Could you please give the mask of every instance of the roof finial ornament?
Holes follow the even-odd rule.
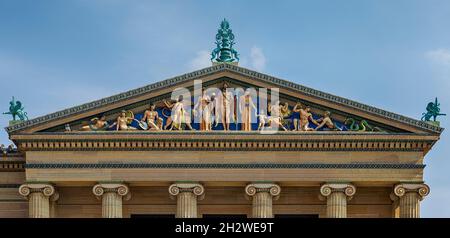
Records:
[[[440,113],[440,104],[438,101],[437,97],[436,96],[434,104],[433,102],[429,102],[427,105],[426,109],[427,111],[426,113],[422,113],[422,117],[421,120],[424,121],[430,122],[438,126],[439,126],[439,122],[436,119],[437,116],[444,116],[447,114]],[[431,121],[431,118],[433,118],[433,121],[431,122]]]
[[[213,63],[232,63],[236,64],[239,60],[239,55],[237,51],[233,47],[234,43],[234,35],[231,29],[228,21],[225,18],[221,23],[216,36],[216,48],[212,51],[211,56],[211,60]]]
[[[15,100],[14,95],[9,103],[10,104],[9,111],[7,112],[2,113],[5,114],[9,114],[14,118],[12,119],[14,120],[10,121],[10,124],[18,123],[16,122],[21,121],[28,120],[27,114],[24,110],[24,108],[21,102],[22,101]],[[16,120],[16,116],[17,116],[19,120]]]

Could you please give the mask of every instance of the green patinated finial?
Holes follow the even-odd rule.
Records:
[[[221,23],[217,34],[216,35],[216,48],[212,51],[211,56],[211,61],[216,62],[239,62],[238,52],[233,48],[234,43],[234,35],[231,30],[229,22],[225,18]]]
[[[428,103],[426,108],[427,112],[426,113],[422,113],[422,117],[421,120],[426,121],[431,121],[432,116],[433,117],[433,121],[436,122],[436,117],[439,116],[444,116],[447,114],[440,113],[440,103],[438,103],[438,100],[436,96],[435,101],[436,102],[430,102]]]
[[[21,102],[20,101],[16,101],[14,97],[12,97],[12,100],[8,103],[10,103],[9,112],[5,112],[2,114],[11,114],[13,118],[13,121],[16,121],[16,116],[18,116],[20,121],[28,120],[27,113],[25,112]]]

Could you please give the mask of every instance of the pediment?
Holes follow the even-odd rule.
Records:
[[[154,103],[161,117],[165,117],[163,100],[169,100],[174,89],[182,87],[194,91],[194,80],[202,80],[203,88],[215,87],[220,89],[225,81],[231,87],[245,89],[249,87],[260,88],[279,88],[280,103],[288,103],[290,111],[298,103],[309,106],[314,118],[318,119],[327,111],[331,112],[333,122],[342,130],[361,130],[363,121],[373,128],[377,127],[381,131],[391,133],[415,133],[440,134],[443,129],[425,122],[400,115],[310,88],[291,82],[229,64],[220,64],[148,85],[143,87],[74,107],[29,120],[6,128],[9,134],[45,132],[64,132],[67,124],[74,131],[78,131],[84,126],[89,125],[91,118],[105,116],[110,123],[115,121],[118,115],[122,110],[131,111],[136,119],[140,119],[150,104]],[[350,118],[355,121],[354,125],[361,125],[361,127],[350,127],[351,123]],[[287,119],[295,118],[294,112]],[[368,129],[365,132],[374,132],[379,131]],[[221,130],[220,126],[212,130]],[[192,104],[196,103],[192,99]],[[256,130],[257,125],[253,125]]]

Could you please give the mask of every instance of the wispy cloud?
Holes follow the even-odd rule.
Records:
[[[265,69],[266,65],[266,58],[261,48],[257,47],[258,46],[254,46],[251,48],[250,57],[250,63],[252,68],[258,71],[262,71]]]
[[[436,92],[447,93],[450,88],[450,81],[448,80],[450,76],[450,49],[442,48],[431,50],[425,52],[425,58],[428,60],[431,72],[429,79],[438,87],[433,90]]]
[[[440,48],[442,49],[431,50],[426,52],[425,55],[426,57],[434,63],[450,67],[450,49]]]
[[[205,50],[201,50],[196,53],[196,57],[195,57],[189,62],[188,67],[190,71],[192,71],[200,69],[211,66],[210,54],[209,52]]]

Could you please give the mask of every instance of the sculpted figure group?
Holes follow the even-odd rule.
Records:
[[[206,94],[198,98],[196,102],[192,103],[188,100],[184,100],[182,95],[178,96],[177,100],[170,101],[164,100],[156,104],[151,104],[143,113],[139,119],[136,119],[132,111],[121,111],[114,122],[115,123],[109,124],[105,116],[97,117],[91,119],[89,124],[81,127],[80,131],[99,131],[114,130],[119,131],[142,130],[156,131],[163,130],[195,130],[192,124],[199,125],[195,127],[202,131],[220,130],[229,131],[233,125],[235,130],[248,131],[256,130],[261,131],[271,129],[279,129],[285,131],[329,131],[356,130],[361,131],[362,127],[350,126],[346,127],[348,121],[355,120],[350,118],[345,121],[342,126],[338,126],[332,119],[330,111],[325,111],[320,118],[314,117],[309,106],[303,105],[299,102],[291,108],[288,102],[284,102],[276,101],[267,105],[267,114],[263,109],[259,110],[259,114],[252,95],[249,91],[245,91],[241,96],[236,96],[227,90],[228,86],[225,82],[222,89],[215,93]],[[365,120],[360,123],[365,124],[365,128],[372,131],[379,131],[378,128],[369,126]],[[252,127],[254,125],[258,127]]]

